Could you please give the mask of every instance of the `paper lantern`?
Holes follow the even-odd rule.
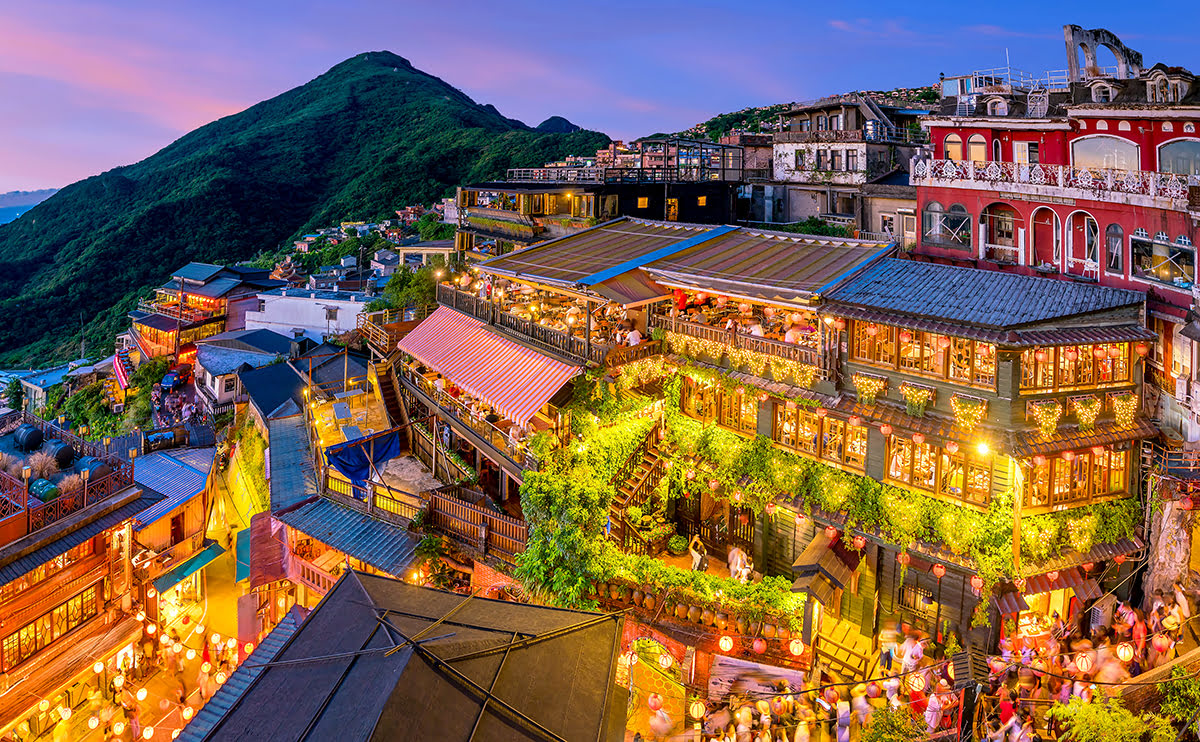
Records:
[[[840,696],[837,690],[833,688],[828,688],[824,693],[825,700],[832,704],[836,704],[840,700]]]
[[[1046,576],[1050,582],[1056,582],[1059,577],[1059,571],[1051,571],[1047,573],[1046,572]]]
[[[173,653],[178,654],[182,653],[185,647],[180,643],[176,642],[172,647]]]
[[[908,676],[907,683],[908,687],[913,691],[920,692],[924,690],[926,686],[926,680],[923,673],[915,673]]]
[[[1109,358],[1114,359],[1121,357],[1122,351],[1119,346],[1113,346],[1108,349],[1107,354]]]
[[[790,322],[794,324],[798,324],[803,321],[803,316],[799,313],[791,313],[789,317]]]
[[[136,697],[138,701],[144,701],[149,693],[145,687],[139,689],[136,693]]]
[[[1072,461],[1076,458],[1076,454],[1071,451],[1064,451],[1061,455],[1062,459],[1068,461]]]
[[[706,707],[704,703],[698,699],[696,699],[689,705],[689,715],[694,719],[700,720],[704,718],[706,714]]]
[[[694,481],[695,477],[696,477],[696,473],[694,469],[688,469],[685,475],[688,481]]]
[[[194,660],[196,656],[196,651],[190,648],[186,650],[185,656],[188,661]]]
[[[648,706],[651,710],[656,711],[660,710],[663,706],[663,699],[658,693],[651,693],[648,698],[647,701]]]
[[[834,326],[837,330],[841,330],[845,329],[846,325],[845,319],[840,318],[836,318],[834,322]]]
[[[719,484],[718,480],[714,479],[710,479],[708,483],[709,488],[711,491],[715,491],[719,488]]]
[[[113,678],[113,684],[115,688],[119,689],[123,686],[124,682],[124,675],[118,675]]]
[[[984,581],[982,577],[978,575],[973,575],[970,579],[970,583],[973,590],[977,592],[981,591],[984,585]]]
[[[218,685],[223,684],[227,679],[226,673],[222,671],[218,671],[215,676],[215,680]]]
[[[1093,354],[1096,359],[1103,359],[1107,357],[1107,352],[1103,347],[1097,346],[1093,350]]]
[[[760,637],[754,639],[752,646],[752,650],[757,654],[761,654],[765,653],[767,646],[766,640]]]
[[[738,310],[743,314],[749,314],[751,311],[751,304],[743,302],[738,305]]]
[[[831,526],[827,526],[824,530],[825,534],[830,541],[836,540],[838,536],[838,531],[835,527]]]
[[[1076,667],[1079,672],[1086,673],[1090,672],[1093,666],[1093,660],[1090,654],[1086,652],[1081,652],[1076,655],[1075,660]]]
[[[814,411],[817,417],[823,417],[827,416],[828,412],[827,408],[821,407],[817,407]]]
[[[807,520],[806,516],[800,513],[796,513],[795,520],[796,526],[801,527],[805,525]]]
[[[1168,635],[1164,633],[1156,633],[1152,639],[1152,645],[1154,649],[1160,653],[1164,653],[1170,649],[1172,645],[1172,641]]]
[[[760,402],[766,402],[769,398],[769,394],[765,392],[759,394],[758,398]],[[663,434],[665,434],[665,431],[659,431]]]
[[[911,556],[906,552],[902,552],[898,554],[897,560],[901,565],[908,566],[911,562]]]
[[[873,324],[867,326],[866,331],[867,335],[874,337],[879,333],[879,327]]]
[[[1134,655],[1134,648],[1129,642],[1123,642],[1117,646],[1116,655],[1123,662],[1127,662],[1131,661]]]
[[[944,565],[940,564],[934,564],[931,570],[935,577],[939,579],[943,578],[946,573],[946,569]]]
[[[790,653],[794,656],[800,656],[804,650],[804,643],[799,639],[792,639],[789,643],[788,648]]]
[[[100,723],[100,719],[96,716],[90,716],[87,723],[89,729],[97,729]]]
[[[1084,572],[1090,572],[1094,568],[1095,564],[1091,562],[1087,562],[1080,565]]]
[[[765,511],[768,516],[773,516],[778,508],[774,502],[768,502],[765,507]]]
[[[140,622],[145,620],[145,613],[141,611],[140,611],[136,614],[135,618]]]
[[[1127,560],[1127,556],[1123,554],[1119,554],[1114,557],[1114,561],[1118,564],[1123,564]]]
[[[1078,351],[1074,348],[1067,348],[1064,353],[1065,357],[1068,361],[1073,361],[1077,360],[1078,356]]]
[[[147,599],[152,599],[156,597],[157,593],[155,589],[152,587],[147,590],[146,595]]]
[[[148,726],[143,729],[142,735],[144,739],[149,740],[153,739],[154,735],[154,729],[152,726]]]
[[[913,433],[912,439],[913,443],[917,445],[922,445],[925,441],[925,436],[921,433]]]
[[[125,729],[125,723],[118,721],[113,723],[112,729],[113,733],[118,736],[122,735]]]
[[[866,540],[864,536],[860,535],[856,535],[853,539],[853,544],[856,549],[861,550],[866,547]]]
[[[870,698],[878,698],[881,692],[881,689],[878,683],[873,681],[866,684],[866,695]]]
[[[669,669],[672,663],[672,659],[670,655],[665,653],[659,655],[658,664],[664,669]]]
[[[860,416],[853,415],[848,418],[848,424],[856,427],[860,425],[862,421]]]
[[[155,624],[146,624],[145,629],[146,633],[152,635],[154,634],[157,628]]]
[[[103,661],[97,661],[93,666],[93,670],[95,674],[99,674],[103,672],[105,668]]]
[[[765,317],[769,318],[773,318],[776,314],[776,310],[772,307],[765,307],[763,311]]]
[[[1032,459],[1033,464],[1038,467],[1043,466],[1046,462],[1046,456],[1040,455],[1035,455]]]
[[[949,347],[951,343],[950,338],[943,336],[938,338],[937,343],[940,349],[945,349]]]
[[[725,296],[718,296],[716,300],[717,307],[722,307],[726,306],[728,302],[728,298]]]
[[[1043,349],[1039,349],[1034,352],[1035,359],[1039,362],[1045,362],[1048,358],[1048,353]]]
[[[899,333],[899,338],[900,342],[904,343],[908,343],[912,341],[912,333],[906,330]]]
[[[891,425],[885,423],[879,427],[880,433],[885,436],[892,436],[893,429]]]
[[[237,640],[231,636],[227,641],[226,645],[228,649],[234,649],[237,645]]]
[[[709,297],[707,293],[703,292],[696,293],[696,302],[702,304],[707,301]]]
[[[1149,346],[1144,342],[1140,342],[1135,345],[1135,351],[1139,356],[1144,357],[1148,354],[1149,350]]]
[[[1102,446],[1094,446],[1091,450],[1093,454],[1097,456],[1101,456],[1104,454],[1106,449]]]
[[[42,699],[38,705],[39,710],[44,713],[48,710],[50,705],[48,700]]]
[[[728,652],[732,650],[733,646],[733,641],[731,637],[726,635],[720,637],[718,645],[722,652]]]
[[[211,671],[212,667],[211,663],[207,662],[204,662],[201,667],[202,672],[207,673]]]
[[[952,455],[957,453],[959,450],[959,444],[954,441],[948,441],[944,447],[947,452]]]
[[[1184,497],[1180,502],[1180,508],[1185,511],[1189,511],[1193,509],[1194,505],[1193,501],[1191,497]]]
[[[184,706],[181,712],[182,718],[186,721],[191,719],[194,714],[194,709],[190,706]]]

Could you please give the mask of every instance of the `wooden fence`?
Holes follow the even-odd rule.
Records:
[[[528,528],[527,524],[517,519],[491,511],[484,507],[470,503],[456,496],[462,489],[452,485],[425,493],[428,502],[426,516],[428,525],[475,546],[486,553],[492,554],[511,563],[524,548],[527,540]]]

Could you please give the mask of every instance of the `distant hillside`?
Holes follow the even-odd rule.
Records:
[[[0,225],[10,222],[37,204],[56,193],[58,189],[42,189],[33,191],[14,191],[0,194]]]
[[[309,83],[193,131],[147,159],[67,186],[17,220],[0,228],[0,310],[9,321],[0,324],[0,363],[28,364],[66,356],[79,344],[79,313],[87,319],[87,346],[109,347],[139,293],[162,283],[173,269],[191,260],[231,263],[277,247],[290,236],[343,220],[387,218],[396,206],[430,202],[453,193],[456,184],[500,177],[508,167],[533,166],[607,145],[608,137],[597,132],[543,133],[501,114],[389,52],[370,52],[348,59]]]

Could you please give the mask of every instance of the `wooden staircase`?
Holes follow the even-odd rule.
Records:
[[[385,360],[372,363],[370,368],[378,394],[384,405],[387,416],[392,427],[400,427],[408,424],[408,418],[406,410],[400,395],[400,386],[395,374],[394,363],[399,361],[393,356]]]
[[[831,672],[835,673],[844,681],[862,681],[867,678],[874,662],[874,656],[871,639],[862,635],[858,627],[850,622],[823,615],[822,620],[814,650],[817,656]]]
[[[669,444],[660,439],[663,423],[659,419],[609,482],[617,489],[610,507],[610,522],[609,537],[628,553],[653,555],[660,545],[650,543],[626,518],[626,508],[632,506],[643,507],[649,500],[658,486],[665,472],[667,458],[670,454]]]

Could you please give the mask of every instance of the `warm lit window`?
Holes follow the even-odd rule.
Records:
[[[707,205],[707,196],[697,196],[697,206],[702,207]]]
[[[890,367],[895,367],[895,358],[896,328],[859,321],[854,321],[853,326],[853,347],[850,353],[853,359],[869,364]]]
[[[1041,457],[1030,465],[1030,471],[1024,494],[1024,507],[1051,507],[1086,504],[1094,499],[1123,494],[1128,491],[1128,452],[1103,449],[1099,452],[1092,450],[1072,454],[1070,461],[1061,456]]]
[[[722,426],[751,435],[757,434],[757,420],[758,402],[755,394],[717,389],[716,394],[719,414],[718,423]]]
[[[976,504],[987,504],[990,498],[991,478],[991,455],[980,455],[957,445],[943,447],[927,442],[918,443],[906,437],[893,435],[888,438],[885,479],[920,490],[933,492]]]
[[[865,468],[867,444],[867,428],[862,425],[851,425],[846,421],[826,416],[820,417],[812,410],[793,403],[776,402],[774,406],[774,422],[772,430],[772,440],[784,447],[813,458],[844,465],[861,471]]]
[[[639,197],[637,200],[637,208],[642,209],[648,208],[648,197]]]
[[[963,160],[963,148],[961,138],[956,134],[948,134],[944,140],[944,147],[945,159],[959,161]]]
[[[987,143],[985,138],[979,134],[974,134],[968,140],[968,159],[976,163],[985,162],[987,159]]]
[[[910,374],[940,378],[966,385],[995,389],[996,382],[996,353],[994,345],[933,333],[896,328],[856,321],[853,326],[851,358],[859,362],[896,369]]]
[[[87,588],[54,609],[6,636],[0,644],[0,670],[8,672],[32,656],[97,614],[97,584]]]
[[[710,421],[714,416],[716,405],[716,388],[711,385],[705,385],[699,384],[689,377],[684,376],[681,391],[681,409],[686,416],[703,421]]]
[[[1027,349],[1022,353],[1021,366],[1021,389],[1035,391],[1068,390],[1119,385],[1130,381],[1129,347],[1127,343],[1104,344],[1052,347]]]

